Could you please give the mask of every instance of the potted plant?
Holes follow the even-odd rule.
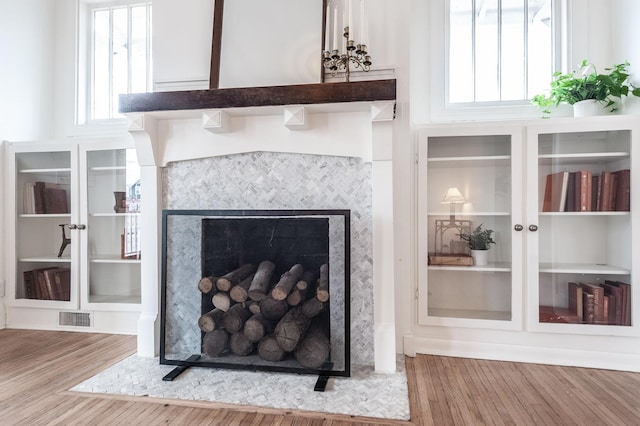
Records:
[[[490,229],[482,229],[482,223],[469,234],[465,233],[458,234],[461,239],[466,242],[467,246],[471,249],[471,256],[473,257],[475,265],[487,265],[487,254],[491,244],[496,244],[492,237],[494,231]]]
[[[595,66],[584,59],[579,69],[568,74],[557,72],[553,74],[550,90],[544,94],[537,94],[531,102],[541,108],[545,117],[551,113],[551,107],[556,107],[561,103],[566,103],[574,106],[574,115],[578,116],[587,114],[580,113],[574,105],[589,102],[597,108],[598,103],[611,112],[616,111],[616,98],[631,95],[640,97],[640,88],[636,88],[629,80],[629,74],[627,70],[630,64],[626,61],[622,64],[616,64],[609,68],[605,68],[606,73],[598,73]]]

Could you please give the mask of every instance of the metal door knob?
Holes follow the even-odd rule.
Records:
[[[538,230],[538,226],[536,225],[531,225],[527,228],[532,232],[536,232]]]
[[[519,232],[520,231],[521,231],[525,228],[520,224],[516,224],[514,227],[514,230]]]

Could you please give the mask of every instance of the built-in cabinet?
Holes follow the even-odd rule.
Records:
[[[474,354],[472,341],[476,339],[482,350],[475,355],[507,349],[511,344],[545,348],[546,355],[572,347],[587,351],[584,340],[558,340],[557,336],[564,334],[596,336],[638,336],[638,292],[634,290],[634,279],[640,259],[636,246],[640,236],[633,212],[639,210],[638,153],[640,130],[637,117],[609,116],[580,119],[570,118],[516,122],[512,126],[496,123],[435,125],[420,130],[417,150],[418,304],[418,334],[433,335],[424,341],[441,345],[435,352]],[[479,226],[491,230],[493,240],[486,264],[472,259],[460,235]],[[606,299],[604,318],[589,318],[585,306],[593,289],[589,284],[602,289],[600,303]],[[464,329],[513,330],[520,333],[488,337],[482,333],[468,335]],[[449,352],[445,343],[447,333],[441,330],[450,330],[449,337],[468,341],[456,343],[457,352]],[[624,300],[621,292],[612,287],[626,288]]]
[[[135,149],[120,141],[87,141],[63,143],[55,142],[40,143],[20,142],[7,144],[7,250],[6,254],[8,326],[49,328],[70,327],[88,327],[107,331],[134,332],[136,325],[131,321],[140,310],[141,296],[141,225],[138,219],[140,215],[141,183]]]

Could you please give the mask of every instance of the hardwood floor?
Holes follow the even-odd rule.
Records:
[[[624,372],[419,355],[415,358],[407,358],[407,366],[411,411],[411,422],[385,422],[375,419],[207,403],[133,397],[122,397],[68,392],[69,388],[135,352],[135,337],[131,336],[22,330],[0,330],[0,425],[88,425],[140,424],[149,425],[372,425],[376,424],[465,425],[640,425],[640,374]]]

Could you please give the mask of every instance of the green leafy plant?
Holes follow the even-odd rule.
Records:
[[[488,250],[491,244],[496,244],[492,237],[494,231],[489,229],[482,229],[482,224],[481,224],[473,230],[470,234],[465,233],[457,234],[461,239],[466,242],[468,247],[473,250]]]
[[[557,72],[553,74],[550,90],[544,94],[537,94],[531,102],[541,108],[544,115],[550,115],[552,107],[556,107],[561,103],[572,105],[580,101],[592,99],[604,105],[611,113],[617,109],[615,99],[624,96],[632,95],[640,97],[640,88],[636,88],[629,80],[629,74],[627,68],[631,65],[626,61],[622,64],[616,64],[609,68],[605,68],[606,73],[598,73],[595,66],[584,59],[579,69],[568,74]]]

